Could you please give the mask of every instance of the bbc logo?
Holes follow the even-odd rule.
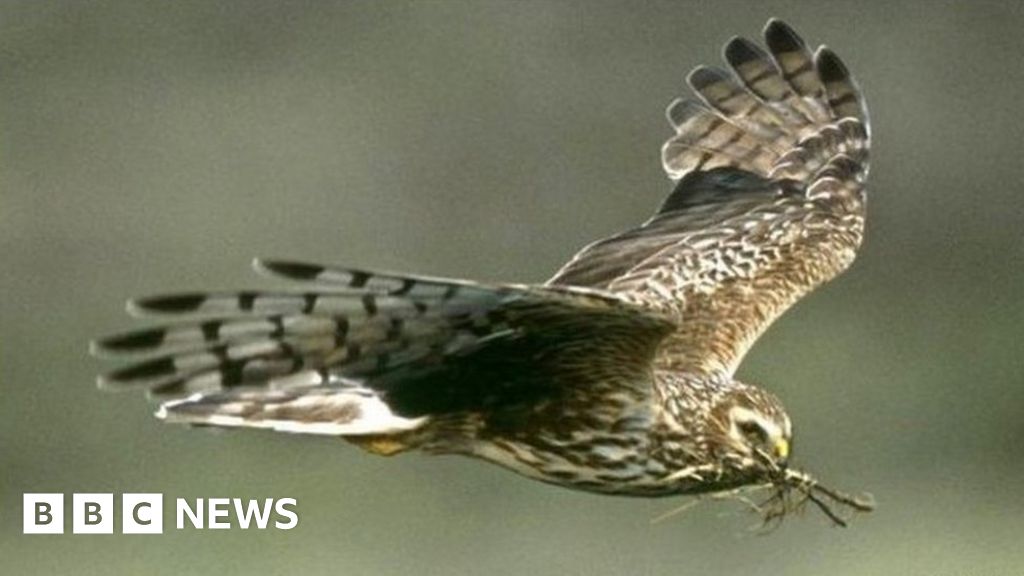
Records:
[[[174,502],[175,529],[201,529],[222,530],[236,527],[243,530],[254,528],[260,530],[268,529],[291,530],[298,525],[297,499],[293,498],[272,498],[252,499],[230,498],[197,498],[193,500],[178,497]],[[71,518],[72,532],[76,534],[114,534],[115,512],[115,494],[75,493],[72,497]],[[163,534],[163,512],[164,495],[157,493],[127,493],[120,496],[121,534]],[[58,493],[23,493],[23,534],[63,534],[65,529],[65,495]]]
[[[124,493],[121,498],[121,534],[163,534],[163,493]],[[72,497],[72,532],[76,534],[112,534],[114,530],[114,494],[75,493]],[[23,497],[23,534],[64,534],[64,495],[60,493],[25,493]]]

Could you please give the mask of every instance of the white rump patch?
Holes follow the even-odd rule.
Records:
[[[218,394],[194,394],[186,398],[163,403],[155,415],[169,422],[230,427],[260,428],[284,432],[341,436],[348,435],[387,434],[412,430],[424,424],[429,417],[407,418],[395,414],[375,392],[365,389],[343,389],[319,387],[311,387],[303,389],[245,391],[241,390]]]

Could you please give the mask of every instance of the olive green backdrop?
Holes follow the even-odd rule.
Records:
[[[1019,573],[1024,557],[1024,377],[1024,204],[1020,92],[1024,87],[1022,3],[582,2],[270,3],[4,2],[0,6],[0,568],[4,574],[581,574],[994,575]],[[268,285],[247,271],[251,256],[269,255],[491,280],[542,281],[579,246],[646,218],[670,190],[659,165],[659,145],[670,133],[661,113],[695,64],[718,61],[720,46],[734,34],[755,35],[772,14],[786,18],[812,43],[828,42],[854,70],[870,99],[875,137],[868,237],[854,269],[789,312],[750,354],[739,375],[777,391],[797,421],[796,460],[837,485],[874,492],[881,507],[842,531],[814,513],[791,519],[768,537],[746,531],[756,520],[733,505],[704,505],[675,520],[652,526],[650,519],[684,501],[599,497],[538,484],[480,462],[415,455],[377,459],[334,439],[241,432],[218,433],[162,425],[140,395],[101,394],[92,382],[100,365],[86,354],[90,337],[133,326],[121,308],[126,297],[170,290]],[[173,531],[173,506],[164,536],[22,536],[21,493],[71,492],[162,492],[168,497],[296,497],[301,523],[292,531]]]

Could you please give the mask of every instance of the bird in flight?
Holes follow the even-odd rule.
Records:
[[[765,48],[738,36],[724,46],[727,69],[700,65],[686,78],[695,95],[671,102],[666,114],[675,134],[662,146],[663,166],[675,187],[654,215],[639,226],[586,246],[544,284],[492,284],[275,260],[256,260],[257,271],[297,283],[291,289],[173,294],[132,300],[128,309],[137,316],[166,318],[166,324],[100,339],[92,345],[96,354],[130,358],[130,363],[99,378],[101,388],[142,388],[159,403],[158,416],[171,422],[339,436],[374,453],[388,455],[410,450],[478,457],[543,482],[599,493],[642,496],[732,494],[754,487],[770,488],[771,496],[758,507],[771,520],[810,500],[838,524],[845,521],[831,506],[867,511],[871,503],[826,487],[809,474],[790,467],[794,426],[778,398],[767,390],[735,378],[734,373],[753,342],[792,304],[851,265],[863,234],[870,134],[867,109],[860,89],[836,54],[824,46],[813,52],[787,24],[773,18],[764,29]]]

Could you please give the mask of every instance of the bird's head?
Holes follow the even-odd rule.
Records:
[[[775,524],[792,511],[798,510],[808,502],[813,503],[837,525],[846,526],[847,519],[841,510],[834,510],[833,506],[840,506],[854,512],[872,511],[874,502],[870,495],[850,495],[821,484],[813,475],[788,466],[793,440],[791,421],[778,398],[763,389],[733,381],[731,385],[722,388],[712,403],[706,424],[707,444],[722,479],[733,486],[771,489],[770,497],[753,508],[763,516],[766,527]],[[720,493],[727,495],[733,493],[727,489]]]
[[[773,394],[756,387],[740,384],[719,397],[712,407],[708,430],[714,451],[722,464],[738,472],[751,473],[785,470],[792,448],[792,423],[781,403]]]

